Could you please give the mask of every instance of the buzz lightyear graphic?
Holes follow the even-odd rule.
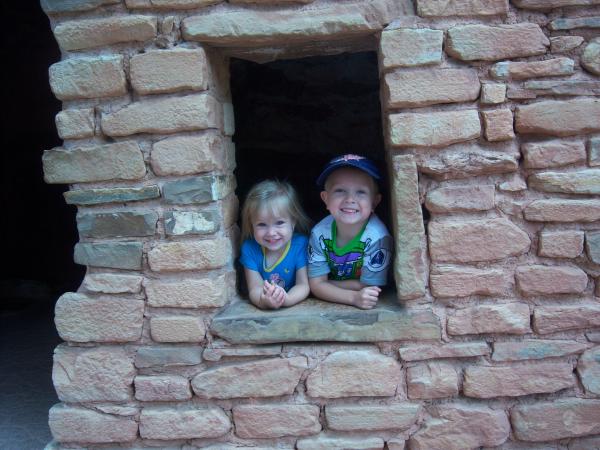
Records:
[[[361,274],[363,263],[363,257],[365,250],[371,242],[369,238],[365,243],[357,239],[350,248],[344,248],[345,253],[341,254],[336,253],[333,239],[326,239],[321,235],[320,243],[326,257],[331,270],[330,277],[335,280],[355,279],[359,279]]]

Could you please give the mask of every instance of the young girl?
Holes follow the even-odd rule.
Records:
[[[291,306],[305,299],[309,293],[307,270],[307,237],[302,234],[294,234],[295,229],[307,234],[309,227],[309,222],[299,203],[296,192],[287,182],[267,180],[253,186],[248,194],[242,210],[242,242],[240,261],[243,266],[250,299],[255,306],[265,309],[277,309],[283,306]]]

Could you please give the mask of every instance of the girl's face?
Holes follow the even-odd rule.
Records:
[[[255,241],[269,252],[282,252],[287,244],[292,238],[294,226],[295,225],[288,213],[280,211],[274,212],[264,208],[260,208],[253,216],[252,221],[253,234]]]

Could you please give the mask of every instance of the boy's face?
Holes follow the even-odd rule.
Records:
[[[337,225],[348,226],[362,224],[368,220],[371,214],[380,201],[381,195],[377,193],[375,182],[370,176],[361,170],[350,168],[342,168],[333,172],[328,178],[325,184],[325,191],[321,191],[321,198],[325,204],[327,209],[336,221]]]

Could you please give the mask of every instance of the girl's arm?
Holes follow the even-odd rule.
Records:
[[[296,271],[296,283],[287,293],[286,299],[283,306],[289,307],[294,305],[300,302],[308,297],[310,291],[307,272],[307,266],[304,266]]]
[[[263,309],[276,309],[282,306],[283,301],[279,302],[272,295],[266,296],[265,293],[265,280],[263,280],[259,273],[245,267],[244,269],[247,286],[248,288],[250,301],[257,307]]]

